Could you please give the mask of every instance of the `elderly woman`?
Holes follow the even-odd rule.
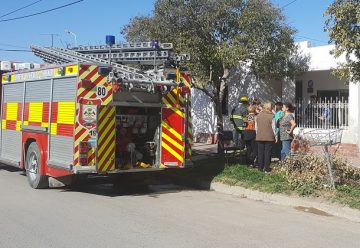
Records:
[[[266,172],[266,173],[270,171],[271,153],[272,148],[273,144],[277,141],[275,120],[272,111],[274,105],[270,102],[265,102],[263,105],[263,109],[257,116],[255,124],[256,126],[256,141],[258,145],[258,152],[257,150],[258,158],[258,162],[259,170]]]

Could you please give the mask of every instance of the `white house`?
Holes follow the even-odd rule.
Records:
[[[236,72],[231,73],[228,89],[229,95],[225,105],[228,111],[224,115],[224,130],[232,130],[232,126],[229,119],[229,114],[241,95],[247,95],[253,99],[277,101],[297,103],[297,116],[299,116],[299,126],[303,128],[308,127],[304,120],[305,116],[305,108],[311,96],[316,96],[326,103],[333,108],[333,122],[331,126],[319,126],[312,124],[311,128],[335,128],[342,129],[342,143],[356,144],[360,148],[360,131],[359,127],[360,121],[360,82],[353,82],[348,84],[345,80],[341,80],[331,74],[331,70],[335,68],[339,62],[345,62],[345,56],[335,59],[329,52],[335,47],[331,45],[311,47],[310,42],[305,41],[298,43],[302,53],[310,56],[309,71],[294,80],[274,81],[269,82],[256,79],[253,75],[246,72],[237,70]],[[213,104],[208,97],[199,90],[192,89],[193,118],[194,134],[196,138],[200,134],[215,134],[216,121],[216,117]],[[324,102],[316,106],[324,106]],[[302,99],[302,102],[298,102],[297,99]]]

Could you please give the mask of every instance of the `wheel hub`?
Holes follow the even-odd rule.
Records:
[[[38,162],[37,157],[35,153],[33,153],[30,156],[29,163],[29,167],[28,169],[30,178],[32,179],[30,180],[35,180],[37,176],[38,172]]]

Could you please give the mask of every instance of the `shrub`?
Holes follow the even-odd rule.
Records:
[[[274,168],[275,173],[284,173],[290,185],[301,194],[304,195],[312,194],[317,189],[322,189],[329,185],[329,175],[326,161],[322,156],[310,154],[296,156],[290,157],[279,163],[279,165]],[[334,179],[336,185],[353,184],[360,185],[360,169],[349,165],[347,161],[340,157],[332,156],[333,173]]]

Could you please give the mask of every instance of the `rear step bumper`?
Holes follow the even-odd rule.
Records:
[[[73,170],[74,174],[112,174],[129,173],[144,172],[157,171],[161,171],[167,169],[165,168],[147,168],[141,169],[143,168],[135,169],[131,169],[123,170],[117,169],[112,171],[100,173],[98,173],[95,166],[84,166],[80,167],[74,167]]]
[[[95,166],[87,166],[77,167],[73,167],[73,170],[74,174],[116,174],[127,173],[146,172],[160,171],[167,170],[182,169],[192,167],[193,164],[191,163],[186,163],[188,164],[184,167],[179,168],[148,168],[128,169],[127,170],[121,169],[117,169],[112,171],[100,173],[98,173]]]

